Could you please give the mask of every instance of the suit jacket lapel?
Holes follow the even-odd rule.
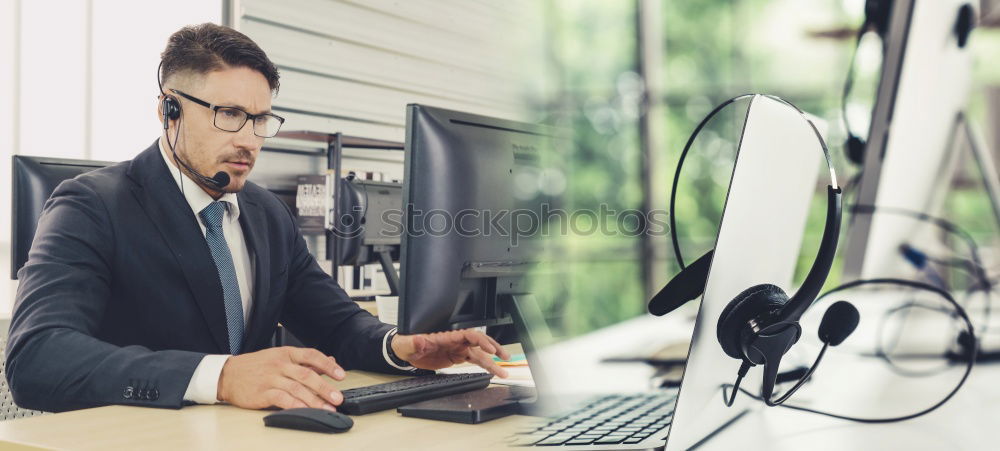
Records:
[[[181,269],[220,352],[225,354],[229,353],[228,337],[222,287],[212,256],[194,214],[162,159],[158,146],[156,142],[132,161],[128,175],[139,184],[132,188],[133,193],[164,239]]]
[[[256,341],[256,335],[262,333],[270,334],[273,330],[273,324],[268,325],[263,322],[267,319],[263,314],[267,309],[267,304],[270,299],[270,256],[267,235],[267,218],[263,209],[247,190],[243,190],[237,198],[240,205],[240,216],[239,220],[249,247],[252,253],[254,281],[253,301],[241,352],[248,352]]]

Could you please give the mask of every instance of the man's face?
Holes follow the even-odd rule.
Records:
[[[171,121],[166,137],[173,143],[179,122],[180,130],[174,147],[179,156],[190,166],[204,176],[212,177],[219,171],[227,172],[231,182],[223,189],[227,192],[239,192],[243,187],[264,142],[264,138],[256,136],[253,131],[253,121],[247,121],[238,132],[230,132],[219,129],[214,124],[214,111],[180,96],[174,95],[180,103],[182,112],[179,121]],[[176,89],[213,105],[239,108],[251,114],[270,113],[271,105],[271,93],[267,80],[260,72],[244,67],[238,67],[214,71],[204,75],[179,76],[164,87],[167,93],[172,94],[169,89]],[[218,195],[215,191],[204,189],[211,195]]]

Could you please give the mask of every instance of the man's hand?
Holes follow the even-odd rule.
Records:
[[[434,370],[447,367],[457,363],[472,362],[500,377],[507,378],[507,372],[493,361],[492,355],[496,355],[505,360],[511,359],[509,353],[498,343],[490,337],[478,331],[472,330],[458,330],[430,334],[408,335],[395,335],[390,345],[398,357],[410,363],[415,367]]]
[[[333,358],[311,348],[279,347],[231,357],[225,363],[219,380],[217,395],[219,400],[242,408],[259,409],[275,406],[284,409],[306,407],[333,409],[343,401],[343,394],[321,375],[326,375],[337,380],[343,380],[346,374]]]

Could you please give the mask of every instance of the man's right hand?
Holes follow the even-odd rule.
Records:
[[[308,407],[332,410],[343,401],[343,394],[329,381],[321,376],[326,375],[337,380],[343,380],[346,374],[333,358],[311,348],[279,347],[229,357],[222,370],[218,384],[217,399],[242,408],[261,409],[274,406],[282,409]]]

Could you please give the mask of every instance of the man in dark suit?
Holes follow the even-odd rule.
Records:
[[[239,32],[210,23],[183,29],[172,35],[162,56],[162,88],[157,113],[165,128],[160,139],[134,159],[63,182],[46,203],[26,265],[21,269],[7,352],[7,378],[17,404],[29,409],[60,411],[113,404],[180,408],[183,404],[225,402],[245,408],[310,407],[333,409],[344,399],[333,382],[321,376],[344,379],[344,368],[386,371],[420,368],[435,369],[468,360],[504,377],[490,355],[509,356],[489,337],[473,330],[406,336],[359,308],[321,268],[309,253],[290,210],[272,194],[247,180],[265,139],[275,134],[284,120],[270,113],[272,96],[278,89],[278,71],[260,48]],[[310,348],[267,348],[278,321]]]

